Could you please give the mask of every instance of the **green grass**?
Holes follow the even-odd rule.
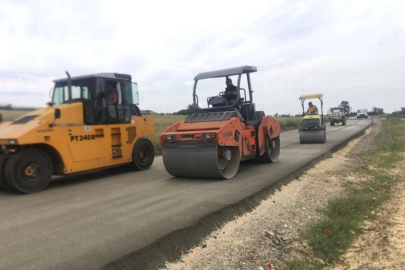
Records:
[[[386,167],[391,168],[395,163],[403,158],[401,153],[405,151],[405,142],[404,138],[405,126],[404,128],[405,122],[398,118],[391,118],[385,121],[385,131],[383,135],[384,140],[380,140],[377,145],[378,148],[377,153],[377,165],[381,167]]]
[[[328,203],[325,209],[321,210],[322,218],[314,223],[309,225],[302,237],[311,245],[315,257],[319,258],[331,264],[337,262],[342,254],[352,243],[361,232],[360,227],[366,219],[373,219],[373,216],[369,214],[372,210],[376,211],[379,205],[390,198],[390,193],[393,186],[395,186],[399,180],[385,172],[394,167],[397,162],[402,159],[402,154],[405,150],[405,122],[397,119],[389,119],[384,122],[384,131],[380,136],[377,143],[377,148],[371,156],[367,160],[370,167],[359,169],[359,173],[367,175],[373,181],[369,181],[347,185],[346,189],[343,195],[339,197],[331,199]],[[282,269],[299,269],[292,266],[300,263],[307,264],[309,263],[302,259],[293,259],[294,263],[288,262],[284,265]],[[304,269],[317,269],[315,268],[301,268]],[[372,165],[373,169],[369,169]]]

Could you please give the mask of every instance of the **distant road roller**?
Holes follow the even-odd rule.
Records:
[[[45,188],[50,181],[52,175],[64,175],[91,170],[127,164],[131,165],[138,170],[148,169],[152,164],[154,159],[154,151],[152,143],[145,137],[154,135],[154,124],[153,119],[143,117],[137,105],[139,98],[137,84],[133,82],[130,75],[111,73],[96,74],[70,78],[69,73],[67,78],[56,80],[51,101],[46,108],[31,112],[13,121],[0,124],[0,188],[23,193],[30,193],[37,192]]]
[[[319,143],[326,143],[326,125],[324,124],[323,109],[323,94],[317,94],[302,95],[298,98],[301,102],[304,117],[301,125],[299,128],[299,134],[300,144]],[[317,108],[315,110],[311,110],[311,108],[307,108],[309,109],[305,113],[304,102],[309,99],[319,99],[321,106],[321,115]]]
[[[251,84],[251,74],[258,70],[253,66],[243,66],[234,68],[201,73],[194,78],[193,100],[195,112],[187,116],[184,122],[177,123],[166,129],[160,136],[160,140],[162,147],[164,167],[172,176],[184,177],[229,179],[234,177],[238,171],[240,162],[246,160],[255,160],[266,163],[272,163],[277,161],[280,153],[280,139],[281,127],[275,118],[268,116],[262,111],[256,111],[253,101],[253,92]],[[200,96],[206,96],[206,103],[198,103],[202,101],[197,94],[197,87],[201,84],[199,92]],[[224,81],[229,87],[217,94]],[[210,91],[216,95],[210,96],[205,93]],[[235,87],[232,82],[232,78],[238,83]]]

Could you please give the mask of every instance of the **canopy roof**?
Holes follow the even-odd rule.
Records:
[[[240,74],[256,72],[257,71],[257,67],[253,66],[240,66],[242,67],[238,67],[208,72],[200,73],[193,79],[195,80],[199,80],[203,79],[212,78],[223,77],[236,75]]]
[[[318,94],[313,94],[301,95],[299,98],[299,100],[314,99],[318,98],[322,98],[323,96],[323,94],[321,93],[316,93]]]
[[[71,77],[71,80],[85,79],[89,78],[93,78],[97,77],[100,78],[115,79],[128,80],[132,80],[131,75],[115,73],[100,73],[96,74],[92,74],[86,75],[81,76]],[[54,82],[63,82],[67,81],[67,77],[65,78],[54,80]]]

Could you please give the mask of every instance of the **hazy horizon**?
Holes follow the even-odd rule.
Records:
[[[67,69],[74,76],[104,72],[114,72],[130,74],[139,85],[141,108],[165,113],[177,111],[192,103],[192,89],[193,79],[196,73],[245,65],[257,66],[258,72],[252,75],[252,85],[257,109],[263,110],[268,114],[298,114],[301,110],[298,95],[322,92],[325,97],[325,109],[338,105],[343,100],[348,100],[353,110],[364,108],[381,107],[388,113],[405,106],[405,48],[405,1],[325,1],[315,0],[302,2],[289,0],[266,1],[262,0],[248,3],[244,1],[206,1],[198,5],[189,1],[135,1],[128,3],[124,1],[54,1],[35,3],[27,1],[15,1],[3,0],[0,4],[0,33],[2,37],[0,56],[0,104],[12,104],[16,106],[43,107],[50,99],[48,94],[54,79],[63,78]]]

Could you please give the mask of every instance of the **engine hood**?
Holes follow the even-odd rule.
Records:
[[[18,139],[34,131],[39,131],[43,129],[48,129],[51,124],[57,125],[58,124],[83,124],[82,105],[81,103],[76,103],[72,104],[63,104],[55,106],[49,106],[49,107],[33,111],[22,116],[18,118],[11,122],[7,122],[0,124],[0,140],[9,139]],[[54,119],[54,113],[56,108],[59,108],[61,111],[61,119]]]

